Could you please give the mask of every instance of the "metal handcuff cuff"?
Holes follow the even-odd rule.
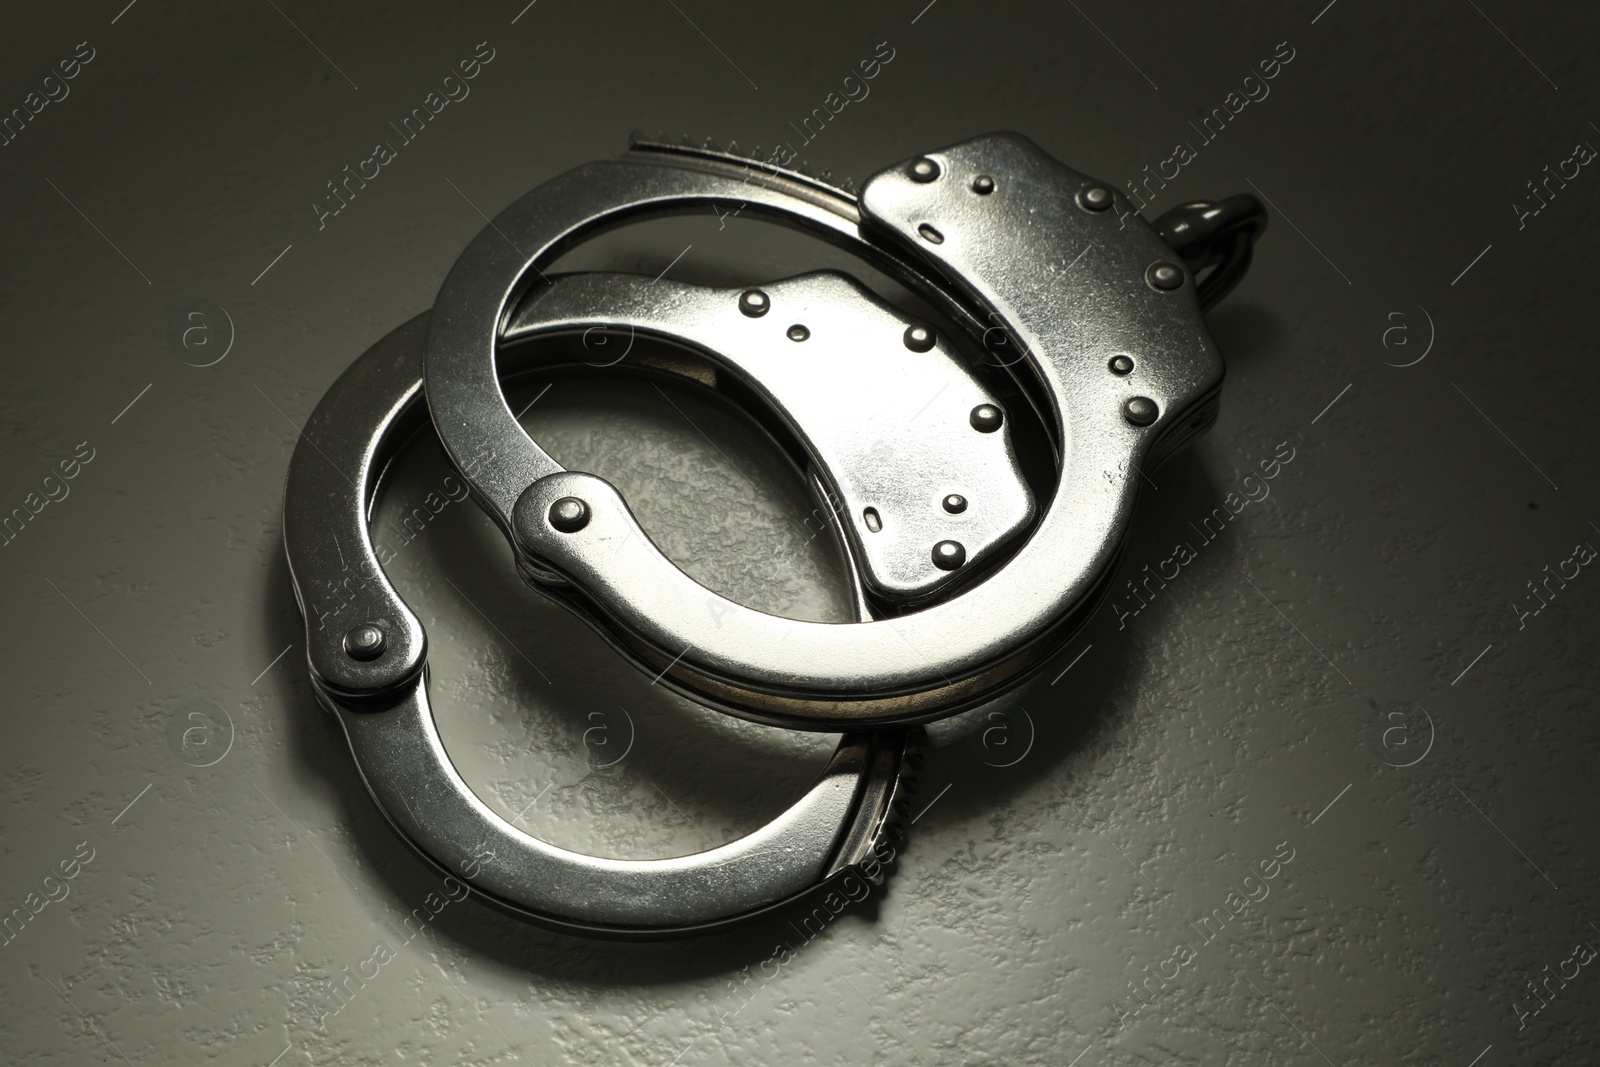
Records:
[[[1200,315],[1240,279],[1266,217],[1252,197],[1187,204],[1148,224],[1112,189],[1064,167],[1022,136],[994,133],[880,171],[855,195],[816,178],[714,149],[637,140],[624,158],[584,165],[548,181],[505,210],[463,251],[432,310],[380,341],[338,380],[314,413],[292,460],[285,505],[285,544],[308,632],[308,658],[318,698],[340,719],[365,782],[389,820],[425,857],[497,905],[566,929],[619,935],[706,931],[759,915],[866,867],[874,876],[904,799],[908,727],[981,705],[1031,676],[1094,611],[1121,547],[1140,475],[1215,420],[1223,367]],[[532,838],[490,810],[461,779],[445,753],[426,698],[426,634],[384,575],[366,526],[383,466],[421,414],[424,398],[436,432],[477,500],[510,540],[524,579],[580,615],[640,669],[706,707],[788,728],[848,731],[816,786],[764,829],[719,848],[670,860],[624,861],[583,856]],[[669,342],[683,357],[646,362],[649,370],[694,380],[757,410],[832,517],[860,622],[824,624],[766,615],[707,590],[659,552],[608,481],[561,467],[526,433],[505,402],[501,379],[542,366],[543,337],[597,332]],[[625,274],[545,274],[543,268],[576,245],[625,222],[708,210],[786,224],[839,246],[904,286],[944,321],[907,315],[843,272],[821,271],[747,288],[717,289]],[[1043,480],[1019,462],[1010,429],[1034,424],[1054,462]],[[317,589],[355,570],[362,580],[334,626],[313,607]],[[985,378],[962,358],[975,347],[989,352]]]

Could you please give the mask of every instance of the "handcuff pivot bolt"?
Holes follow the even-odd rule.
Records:
[[[964,512],[969,504],[967,500],[963,495],[951,493],[943,498],[942,505],[946,512],[952,514],[959,514]]]
[[[383,630],[376,625],[368,623],[357,626],[348,631],[343,640],[344,651],[353,659],[367,661],[375,659],[382,654],[386,646],[386,636]]]
[[[560,532],[571,533],[581,530],[588,524],[590,517],[590,510],[584,501],[576,497],[569,496],[558,499],[551,505],[548,515],[550,525]]]
[[[912,162],[910,169],[910,175],[915,182],[922,183],[928,183],[936,180],[941,175],[941,169],[936,161],[926,157],[921,157]]]

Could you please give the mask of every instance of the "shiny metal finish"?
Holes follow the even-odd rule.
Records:
[[[424,685],[418,680],[394,703],[376,713],[334,705],[368,789],[390,822],[425,857],[496,905],[550,925],[588,933],[643,937],[710,931],[753,918],[857,869],[877,875],[888,855],[883,836],[896,795],[901,759],[899,742],[860,734],[847,736],[815,785],[800,800],[762,829],[721,847],[682,857],[639,861],[586,856],[549,844],[522,832],[484,805],[461,779],[440,742]]]
[[[588,523],[589,511],[586,503],[575,497],[565,497],[552,504],[547,515],[551,526],[560,532],[571,533],[581,529]]]
[[[1146,279],[1151,286],[1159,290],[1168,291],[1177,289],[1183,285],[1185,279],[1183,271],[1174,264],[1163,262],[1158,262],[1151,265],[1146,274]]]
[[[915,325],[907,328],[903,335],[903,339],[907,348],[915,352],[926,352],[933,349],[936,339],[934,332],[927,327],[919,325]]]
[[[693,855],[646,861],[625,861],[577,854],[525,834],[487,807],[462,780],[444,749],[429,705],[421,625],[382,575],[365,522],[387,458],[421,421],[421,366],[425,316],[391,333],[355,362],[324,396],[294,452],[285,497],[285,544],[297,597],[305,614],[312,679],[319,699],[339,720],[366,785],[388,820],[426,859],[496,905],[559,928],[619,936],[657,936],[715,929],[743,921],[855,871],[877,881],[894,850],[887,845],[905,764],[905,731],[846,736],[814,787],[770,824],[739,840]],[[341,609],[327,608],[327,589],[344,588],[364,560],[373,561]],[[552,501],[551,520],[569,524],[582,508],[572,508],[572,495]],[[377,646],[377,658],[360,662],[344,650]],[[336,621],[357,612],[378,622],[347,627]],[[335,642],[345,669],[326,655]]]
[[[581,274],[557,277],[520,304],[503,334],[504,347],[548,331],[581,333],[607,326],[667,339],[697,350],[744,382],[778,415],[808,455],[829,499],[837,503],[869,590],[888,601],[924,601],[952,578],[951,570],[929,557],[933,544],[958,535],[975,564],[1016,537],[1034,517],[1034,506],[1008,433],[974,432],[966,412],[978,407],[996,411],[992,396],[934,333],[889,306],[853,279],[831,271],[766,283],[760,291],[772,313],[753,318],[743,309],[750,291],[713,289],[627,274]],[[958,491],[971,502],[958,523],[941,506],[942,497]]]
[[[344,644],[346,653],[355,659],[364,661],[373,659],[381,654],[386,644],[386,636],[380,627],[368,623],[354,628],[345,635]]]
[[[1238,194],[1218,202],[1194,201],[1172,208],[1155,220],[1154,227],[1195,275],[1206,274],[1197,284],[1201,308],[1211,308],[1236,286],[1250,266],[1254,244],[1267,227],[1268,217],[1261,202],[1249,194]]]
[[[1000,408],[992,404],[985,403],[972,408],[969,414],[968,420],[973,429],[985,434],[993,433],[1002,427],[1003,420],[1003,414]]]
[[[1147,426],[1155,422],[1159,415],[1159,410],[1155,402],[1146,397],[1136,396],[1127,400],[1124,405],[1124,414],[1130,424],[1137,426]]]
[[[741,312],[750,317],[759,317],[766,314],[771,305],[767,294],[757,289],[750,289],[741,294],[739,300],[739,307]]]
[[[1097,212],[1104,211],[1110,208],[1114,202],[1114,194],[1110,188],[1098,185],[1092,185],[1082,190],[1078,195],[1077,199],[1079,206],[1088,211]]]
[[[1206,333],[1189,272],[1174,264],[1181,284],[1169,292],[1146,284],[1147,269],[1174,256],[1155,230],[1129,213],[1083,211],[1077,195],[1095,184],[1018,135],[998,133],[923,155],[933,168],[898,163],[867,181],[859,201],[810,179],[741,165],[718,153],[654,152],[579,168],[555,179],[508,208],[469,246],[443,285],[428,339],[427,398],[439,433],[485,506],[531,560],[571,584],[563,590],[637,665],[697,698],[749,718],[811,728],[910,722],[947,715],[982,702],[1025,677],[1078,625],[1100,591],[1125,531],[1141,470],[1152,465],[1211,421],[1223,366]],[[743,213],[783,221],[853,249],[968,325],[1000,330],[1021,356],[1016,369],[1041,396],[1042,414],[1061,451],[1055,492],[1027,537],[1002,568],[915,612],[859,624],[831,625],[776,618],[728,601],[690,580],[650,543],[612,487],[592,476],[561,470],[514,421],[497,386],[496,349],[509,311],[558,250],[621,219],[705,209],[719,202],[742,205]],[[1139,365],[1139,387],[1160,413],[1148,427],[1132,426],[1122,413],[1126,390],[1105,368],[1116,354],[1131,354]],[[550,503],[567,494],[586,500],[593,517],[583,531],[560,535],[541,520]]]
[[[959,542],[951,540],[947,540],[936,543],[932,548],[931,557],[934,564],[942,570],[953,571],[959,568],[965,563],[967,556],[965,547]]]
[[[529,285],[540,280],[539,266],[551,262],[569,241],[627,219],[705,210],[719,204],[746,204],[745,215],[780,215],[823,233],[832,231],[840,242],[854,241],[857,216],[853,199],[809,181],[765,178],[747,163],[727,162],[682,149],[672,153],[634,153],[626,159],[587,164],[550,180],[506,210],[495,222],[505,236],[488,226],[472,241],[446,279],[431,315],[426,369],[429,410],[446,449],[492,517],[509,533],[509,518],[519,496],[534,480],[562,469],[519,427],[500,392],[496,357],[502,323]]]
[[[405,606],[384,573],[367,528],[367,494],[352,489],[380,471],[388,458],[386,428],[399,412],[416,406],[421,397],[421,381],[408,380],[401,389],[382,360],[363,357],[342,375],[339,405],[323,400],[309,418],[290,462],[284,502],[284,536],[295,593],[307,625],[307,657],[313,680],[325,692],[353,699],[381,697],[416,679],[426,661],[426,636],[416,616]],[[345,636],[353,627],[375,625],[385,632],[384,648],[371,660],[359,660],[346,652]],[[380,343],[387,351],[412,351],[424,344],[426,316],[404,323]]]

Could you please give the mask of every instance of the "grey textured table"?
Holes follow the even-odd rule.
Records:
[[[5,224],[3,544],[7,705],[0,783],[0,1059],[7,1063],[894,1064],[1592,1063],[1600,985],[1594,805],[1597,493],[1595,327],[1597,8],[1504,3],[1070,4],[1052,11],[950,0],[773,8],[683,0],[654,3],[235,4],[102,1],[11,9],[0,20],[0,210]],[[716,939],[638,947],[550,935],[467,901],[451,900],[372,808],[333,722],[314,705],[280,543],[281,482],[298,429],[327,385],[368,344],[421,309],[483,218],[554,173],[622,150],[631,127],[790,145],[815,167],[849,176],[995,127],[1021,130],[1076,167],[1138,191],[1154,213],[1187,199],[1254,190],[1274,215],[1251,276],[1211,319],[1231,369],[1213,434],[1151,477],[1112,603],[1037,681],[997,706],[935,726],[912,835],[887,891],[822,922],[801,911]],[[429,628],[441,728],[466,777],[501,812],[561,843],[632,857],[691,851],[756,827],[798,793],[825,759],[831,740],[733,723],[664,694],[513,578],[506,548],[425,440],[406,454],[376,518],[399,551],[394,574]],[[558,457],[616,480],[666,549],[707,582],[759,606],[820,619],[841,613],[831,559],[798,525],[805,496],[760,439],[686,393],[567,380],[527,412]],[[646,227],[623,251],[632,270],[715,281],[733,241],[777,262],[799,252],[701,221]],[[381,143],[379,175],[337,200],[328,189]],[[1161,569],[1179,575],[1136,602],[1124,583]],[[430,491],[449,503],[401,533]],[[792,562],[776,582],[758,564],[777,552]]]

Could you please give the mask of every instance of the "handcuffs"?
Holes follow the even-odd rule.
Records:
[[[390,822],[426,859],[494,904],[558,928],[605,935],[646,936],[718,929],[757,916],[858,873],[881,881],[904,820],[918,725],[987,703],[1037,672],[1098,606],[1122,544],[1141,475],[1214,422],[1224,367],[1200,315],[1240,279],[1267,216],[1252,196],[1186,204],[1147,224],[1117,192],[1060,164],[1023,136],[987,134],[879,171],[855,191],[714,147],[636,139],[625,157],[584,165],[546,182],[506,209],[469,244],[445,280],[433,309],[384,337],[336,380],[311,417],[291,460],[283,523],[291,575],[307,627],[307,659],[317,698],[338,718],[367,787]],[[691,856],[636,862],[579,855],[519,831],[474,795],[445,753],[427,698],[427,634],[386,577],[367,525],[385,467],[401,443],[427,418],[472,494],[511,543],[522,578],[584,619],[636,667],[705,707],[778,727],[845,732],[816,785],[764,829]],[[670,375],[721,393],[750,411],[803,472],[839,541],[859,622],[827,623],[781,618],[741,605],[700,585],[656,548],[613,485],[591,474],[564,470],[522,427],[506,403],[501,381],[552,367],[548,337],[600,334],[630,348],[639,336],[670,344],[674,357],[639,356],[638,372]],[[843,272],[821,271],[744,287],[712,288],[618,273],[545,274],[557,257],[606,230],[643,219],[708,211],[779,222],[838,246],[916,294],[936,317],[911,316]],[[1019,435],[1048,461],[1024,463]]]

